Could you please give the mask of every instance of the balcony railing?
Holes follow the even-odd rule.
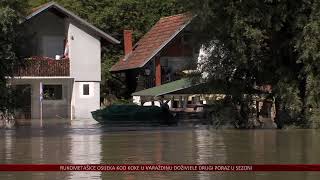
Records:
[[[18,66],[14,69],[14,76],[64,76],[69,76],[70,74],[70,63],[69,59],[54,60],[54,59],[42,57],[35,57],[31,58],[25,59],[22,65]]]

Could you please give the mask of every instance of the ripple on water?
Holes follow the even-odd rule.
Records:
[[[68,124],[47,124],[43,127],[32,126],[20,127],[13,129],[0,129],[0,160],[0,164],[19,163],[86,163],[99,164],[116,163],[120,164],[141,163],[169,163],[214,164],[255,163],[259,164],[272,163],[320,163],[320,158],[317,154],[320,150],[319,131],[309,130],[287,130],[283,131],[273,130],[216,130],[207,126],[190,127],[107,127],[88,121],[75,121]],[[318,179],[319,173],[310,173],[304,172],[288,173],[274,172],[244,173],[176,172],[105,173],[97,172],[84,173],[74,172],[59,173],[53,172],[51,173],[0,173],[0,179],[84,179],[202,179],[258,179]]]

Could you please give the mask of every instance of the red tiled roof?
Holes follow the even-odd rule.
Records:
[[[159,51],[171,40],[189,23],[192,18],[191,14],[183,13],[185,14],[180,14],[161,18],[136,44],[134,49],[131,54],[117,62],[111,69],[110,71],[118,71],[137,68],[142,67]]]

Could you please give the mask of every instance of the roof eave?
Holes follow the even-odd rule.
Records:
[[[191,86],[196,86],[202,83],[191,84],[190,82],[190,84],[186,84],[185,86],[172,90],[171,90],[164,92],[156,94],[151,94],[145,95],[141,94],[141,92],[155,88],[159,88],[159,86],[157,86],[150,88],[146,89],[136,92],[135,92],[130,95],[135,96],[141,96],[156,97],[172,93],[178,91],[188,88],[193,87]],[[187,81],[191,81],[191,79],[187,78],[186,79],[182,79],[170,82],[169,83],[160,85],[160,86],[167,85],[170,83],[178,82],[179,81],[183,80]]]
[[[133,68],[128,68],[114,69],[112,68],[108,71],[113,72],[119,72],[123,71],[137,69],[141,67],[135,67]]]

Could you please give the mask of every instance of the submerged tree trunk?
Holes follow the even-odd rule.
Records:
[[[307,83],[306,85],[307,81],[307,79],[305,75],[302,80],[301,79],[299,86],[300,84],[299,89],[300,93],[299,95],[302,103],[301,112],[300,110],[300,115],[301,121],[303,126],[308,126],[308,120],[306,110],[306,100],[307,92],[306,94]]]
[[[240,127],[241,128],[249,128],[249,112],[250,114],[249,107],[249,102],[248,102],[250,98],[246,98],[244,99],[243,99],[240,105],[240,118],[241,116],[240,125],[239,123]]]
[[[276,113],[274,122],[276,123],[278,129],[282,129],[284,124],[283,119],[282,120],[280,116],[281,110],[280,98],[278,97],[276,97],[275,100],[275,109]]]

